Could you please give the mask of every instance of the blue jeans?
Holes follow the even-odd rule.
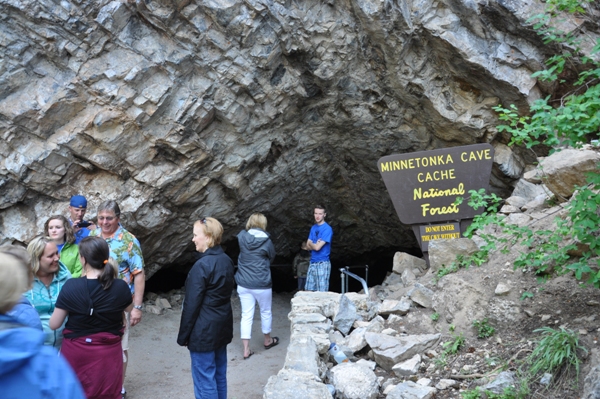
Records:
[[[298,290],[302,290],[301,291],[305,289],[306,279],[306,277],[298,277],[297,280],[298,286]]]
[[[192,370],[192,376],[194,384],[194,390],[196,399],[227,399],[227,382],[226,378],[227,366],[227,356],[226,345],[211,352],[194,352],[190,351]]]

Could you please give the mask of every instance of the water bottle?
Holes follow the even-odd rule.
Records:
[[[329,348],[329,354],[333,357],[336,362],[336,363],[340,364],[345,362],[349,362],[348,358],[347,357],[344,353],[345,352],[341,351],[335,343],[331,343],[330,347]]]

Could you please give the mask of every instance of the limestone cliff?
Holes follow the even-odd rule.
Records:
[[[27,242],[38,233],[49,214],[66,211],[68,197],[78,192],[89,197],[91,215],[101,199],[116,199],[124,212],[123,223],[141,239],[149,276],[165,265],[184,260],[191,250],[191,223],[204,215],[216,216],[225,226],[225,240],[232,239],[253,211],[265,212],[279,256],[289,256],[306,235],[312,222],[312,206],[317,202],[328,205],[328,218],[335,229],[334,258],[348,258],[371,249],[414,245],[413,233],[399,222],[375,166],[382,155],[485,142],[501,147],[504,139],[496,134],[493,105],[514,103],[525,110],[529,102],[555,89],[529,77],[542,67],[547,50],[526,20],[543,9],[543,4],[532,0],[471,1],[321,0],[140,0],[136,1],[44,0],[0,0],[0,241]],[[498,166],[491,181],[495,191],[507,194],[515,177]],[[565,28],[593,36],[596,27],[575,19],[565,22]],[[528,159],[503,147],[503,157],[524,166]]]

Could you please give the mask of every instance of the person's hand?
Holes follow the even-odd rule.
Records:
[[[142,311],[134,308],[135,309],[132,309],[130,317],[130,323],[132,327],[139,323],[141,321],[142,315]]]
[[[77,220],[73,221],[73,223],[72,227],[74,234],[75,234],[82,228],[78,227],[78,225],[80,222],[80,220]]]
[[[87,228],[90,230],[94,230],[98,227],[92,222],[89,223],[91,223]]]

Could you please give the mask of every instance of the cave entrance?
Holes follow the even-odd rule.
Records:
[[[372,287],[381,284],[387,275],[392,271],[394,254],[399,251],[406,252],[415,256],[422,256],[418,249],[412,248],[380,248],[350,259],[338,259],[332,258],[332,266],[329,290],[333,292],[341,292],[341,281],[339,269],[348,266],[369,265],[368,287]],[[193,265],[193,261],[186,266],[170,267],[163,268],[146,281],[146,292],[165,293],[175,289],[179,289],[184,286],[188,271]],[[293,277],[292,267],[293,257],[289,258],[277,257],[271,267],[273,286],[273,293],[292,292],[297,289],[297,282]],[[357,292],[363,289],[359,281],[349,278],[349,292]],[[235,262],[239,249],[229,244],[226,252]],[[364,269],[350,269],[355,274],[363,278],[365,277]]]

